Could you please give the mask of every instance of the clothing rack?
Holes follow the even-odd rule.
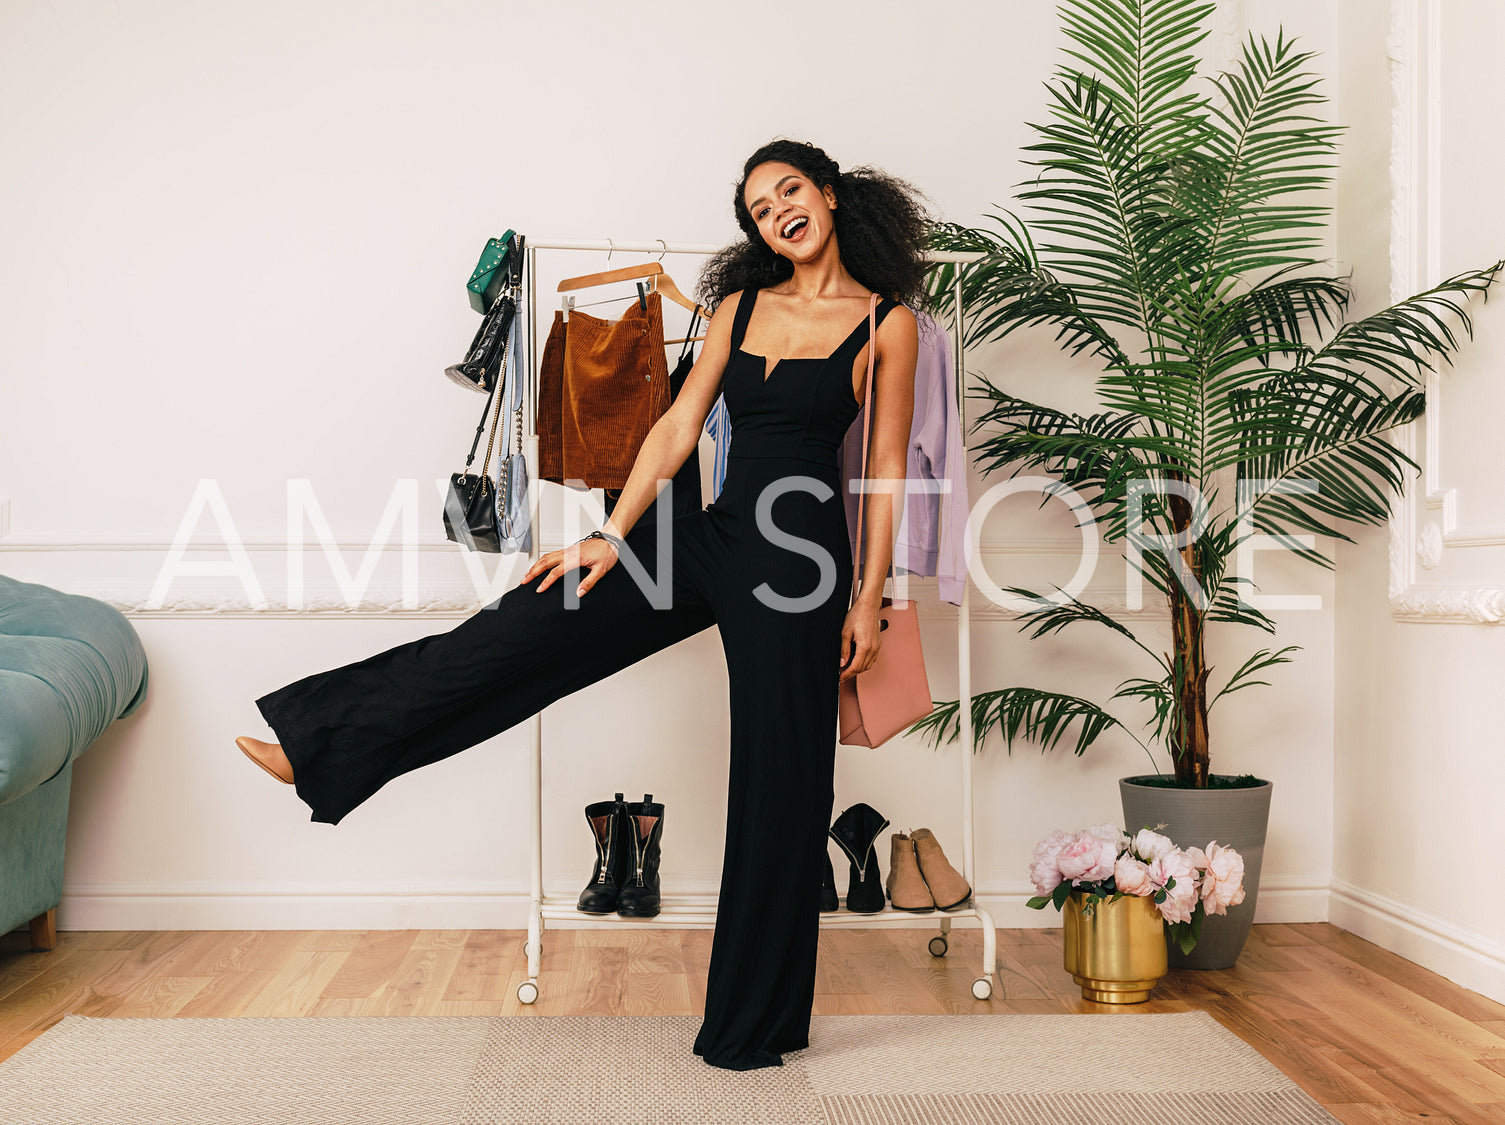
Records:
[[[970,643],[970,582],[965,582],[958,612],[958,683],[960,702],[962,817],[962,874],[974,892],[969,906],[953,911],[910,912],[887,909],[874,914],[855,913],[844,909],[820,914],[821,927],[840,925],[869,926],[931,918],[939,922],[939,933],[927,943],[931,954],[938,957],[947,953],[949,932],[954,919],[977,917],[984,931],[982,974],[973,981],[972,994],[981,1001],[991,997],[996,969],[996,927],[990,915],[976,903],[976,869],[974,844]],[[536,257],[539,251],[579,251],[711,255],[723,249],[722,245],[660,241],[572,240],[527,237],[525,247],[523,302],[528,330],[524,352],[529,378],[529,429],[524,443],[531,479],[537,481],[538,449],[536,407],[538,400]],[[542,712],[531,719],[531,752],[532,888],[527,942],[528,976],[516,989],[520,1002],[531,1005],[538,998],[544,919],[581,919],[576,895],[545,895],[543,885],[542,795]],[[958,414],[961,435],[966,434],[962,276],[965,265],[983,258],[981,253],[930,252],[925,260],[957,264],[954,282],[955,316],[952,328]],[[660,915],[650,919],[620,918],[615,924],[661,924],[660,918],[684,925],[714,925],[717,894],[663,894]],[[538,558],[541,538],[535,527],[531,557]]]

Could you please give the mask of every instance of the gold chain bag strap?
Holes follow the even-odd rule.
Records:
[[[932,712],[933,708],[920,639],[917,610],[913,600],[896,601],[884,596],[879,611],[881,642],[874,664],[864,672],[840,682],[838,699],[840,744],[877,747]],[[871,426],[876,348],[876,309],[879,296],[875,293],[870,300],[868,353],[863,432],[862,478],[868,478],[868,445]],[[865,552],[863,519],[866,488],[859,495],[856,543],[854,547],[852,601],[854,605],[858,593],[860,558]]]

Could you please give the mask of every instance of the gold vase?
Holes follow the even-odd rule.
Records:
[[[1063,905],[1064,945],[1064,966],[1086,999],[1106,1003],[1137,1003],[1147,1001],[1154,986],[1168,971],[1167,945],[1162,918],[1151,897],[1127,895],[1115,901],[1099,900],[1090,915],[1082,914],[1086,895],[1074,891]]]

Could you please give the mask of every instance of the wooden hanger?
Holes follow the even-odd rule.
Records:
[[[666,296],[671,300],[708,320],[711,316],[710,312],[682,293],[669,274],[661,272],[654,277],[653,285],[655,290]]]
[[[710,312],[684,295],[659,262],[649,262],[637,266],[627,267],[565,279],[559,282],[556,292],[564,292],[622,281],[646,277],[652,277],[653,289],[678,304],[709,319]]]
[[[657,262],[649,262],[637,266],[627,267],[565,279],[559,282],[556,292],[563,292],[655,275],[663,274],[663,266]]]

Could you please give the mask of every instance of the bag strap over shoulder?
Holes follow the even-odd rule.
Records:
[[[854,603],[858,592],[862,557],[864,553],[864,520],[865,498],[867,493],[866,482],[868,474],[868,450],[871,424],[876,348],[876,311],[879,300],[878,293],[873,293],[870,302],[867,374],[865,380],[865,394],[861,482],[863,486],[859,492],[859,497],[856,541],[854,545],[852,599]],[[892,574],[892,559],[888,571]]]

